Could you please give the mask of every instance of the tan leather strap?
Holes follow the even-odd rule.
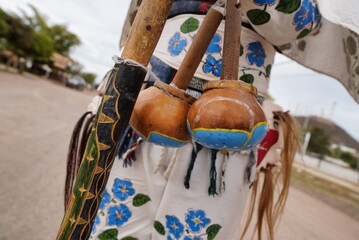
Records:
[[[186,90],[188,86],[193,77],[195,72],[211,41],[220,23],[223,18],[223,15],[217,11],[211,8],[208,12],[197,33],[191,45],[172,82],[176,86],[180,89]]]
[[[220,79],[233,80],[238,80],[238,72],[240,52],[240,43],[241,23],[242,13],[241,9],[240,4],[237,3],[237,0],[227,0],[226,11],[225,31],[224,36],[224,42],[222,64],[222,71]]]

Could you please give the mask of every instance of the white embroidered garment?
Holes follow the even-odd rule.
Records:
[[[255,0],[251,1],[242,1],[244,12],[243,14],[249,18],[249,21],[255,30],[288,57],[307,67],[335,78],[342,83],[354,99],[359,103],[359,39],[358,35],[359,31],[359,1],[355,0],[344,1],[336,0],[317,0],[318,4],[309,0],[293,1],[292,4],[284,3],[288,1],[268,0]]]
[[[122,159],[116,158],[93,228],[92,239],[104,239],[104,236],[114,236],[118,239],[156,239],[179,239],[183,240],[206,239],[210,234],[212,239],[238,239],[238,228],[244,209],[249,187],[246,177],[250,167],[248,154],[232,153],[227,160],[224,154],[216,153],[217,160],[213,166],[212,150],[204,148],[199,152],[193,165],[189,189],[185,188],[184,182],[192,163],[192,145],[188,144],[181,148],[177,154],[174,150],[155,146],[149,143],[142,143],[135,151],[136,161],[126,168]],[[319,7],[311,0],[291,1],[295,4],[284,4],[289,1],[275,0],[247,0],[242,2],[244,15],[250,26],[242,28],[242,45],[240,77],[243,81],[252,82],[258,88],[260,95],[266,96],[275,47],[284,54],[306,66],[333,76],[343,83],[355,98],[359,100],[359,88],[358,35],[319,16],[319,10],[326,0],[319,0]],[[173,68],[177,69],[195,34],[204,15],[181,14],[167,20],[162,37],[154,55]],[[223,23],[212,41],[195,76],[207,80],[214,80],[219,78],[221,67],[221,54],[223,39]],[[329,20],[334,21],[337,15],[331,15],[330,10],[325,10]],[[220,193],[215,196],[208,196],[208,190]],[[355,0],[349,0],[348,3],[353,4]]]
[[[271,44],[253,31],[243,27],[241,34],[241,52],[239,74],[239,79],[252,83],[257,89],[260,95],[266,96],[269,83],[269,78],[270,72],[274,59],[275,50]],[[182,14],[167,20],[166,24],[158,44],[153,55],[173,68],[178,69],[186,54],[198,30],[198,26],[202,23],[205,15]],[[195,74],[195,77],[209,81],[215,80],[219,80],[222,67],[222,56],[224,29],[224,21],[222,21],[205,54]]]
[[[184,183],[188,167],[191,163],[193,144],[187,144],[176,153],[175,149],[161,147],[144,141],[136,150],[136,158],[131,167],[124,168],[122,160],[116,159],[109,178],[92,231],[91,239],[99,239],[101,234],[115,232],[118,240],[129,236],[133,239],[149,240],[154,239],[206,239],[210,236],[220,239],[236,239],[240,236],[236,230],[240,224],[249,190],[249,184],[247,172],[249,156],[238,152],[231,152],[227,155],[219,152],[215,154],[215,166],[213,166],[211,150],[204,148],[198,152],[189,182],[190,186],[187,190]],[[209,196],[208,192],[211,183],[210,173],[215,174],[214,190],[219,195]],[[222,172],[224,163],[228,164],[224,176]],[[222,177],[226,177],[225,185],[221,187],[222,181],[219,181]],[[166,171],[169,171],[167,180]]]

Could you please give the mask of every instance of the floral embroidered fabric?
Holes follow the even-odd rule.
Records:
[[[104,240],[109,239],[168,239],[194,240],[205,239],[239,239],[239,228],[249,190],[249,183],[246,178],[252,166],[251,159],[248,154],[237,152],[224,153],[216,152],[216,160],[211,162],[212,151],[206,148],[196,151],[196,159],[192,162],[193,144],[187,144],[178,150],[160,147],[143,141],[134,152],[136,159],[131,166],[124,168],[122,159],[116,158],[93,226],[91,238]],[[326,67],[325,71],[341,80],[354,96],[358,96],[359,82],[355,81],[359,75],[357,43],[359,37],[354,33],[327,22],[319,13],[318,7],[313,0],[288,1],[284,0],[247,0],[242,2],[244,19],[253,29],[242,27],[239,78],[256,86],[260,95],[266,96],[270,74],[275,52],[275,46],[286,55],[319,71]],[[193,40],[204,17],[203,15],[187,14],[175,15],[176,9],[171,9],[174,16],[168,19],[154,55],[160,62],[153,61],[154,65],[165,63],[175,71],[166,71],[162,79],[169,80],[181,63]],[[224,23],[222,23],[212,40],[196,72],[195,77],[204,81],[218,80],[222,67],[222,58]],[[210,181],[208,175],[214,168],[217,173],[226,173],[218,176],[219,180],[214,185],[218,190],[225,185],[225,191],[215,191],[215,196],[208,196]],[[344,46],[339,51],[328,52],[324,39],[330,39]],[[192,1],[199,13],[205,12],[208,1],[196,1]],[[191,165],[191,178],[190,187],[184,186],[183,181]],[[186,1],[175,1],[177,9],[185,9]],[[318,48],[325,55],[324,59],[318,52]],[[337,65],[331,65],[333,58]]]
[[[275,50],[271,44],[252,30],[243,27],[241,37],[240,61],[239,78],[243,81],[253,84],[258,90],[259,94],[265,96],[268,88],[270,72],[274,58]],[[196,15],[184,14],[172,18],[167,21],[160,40],[154,53],[154,56],[175,69],[178,69],[196,34],[200,25],[204,19],[204,15]],[[222,58],[224,27],[224,22],[222,22],[211,41],[201,62],[194,76],[204,80],[210,81],[219,79],[222,69]]]

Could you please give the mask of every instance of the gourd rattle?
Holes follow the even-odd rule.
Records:
[[[168,147],[180,147],[191,141],[191,137],[186,128],[186,121],[187,113],[191,105],[196,99],[185,92],[192,78],[223,17],[221,13],[211,8],[204,19],[182,63],[170,86],[160,81],[156,81],[154,85],[142,91],[138,98],[131,117],[130,122],[133,129],[144,139],[152,143]]]
[[[238,79],[238,71],[240,51],[240,46],[241,10],[237,0],[228,0],[226,8],[226,18],[225,25],[222,73],[220,79],[222,80],[208,82],[204,87],[204,94],[193,104],[188,113],[187,120],[187,124],[188,130],[195,141],[204,146],[209,148],[223,150],[247,150],[259,144],[266,134],[268,128],[265,116],[261,107],[256,99],[257,91],[255,87]]]

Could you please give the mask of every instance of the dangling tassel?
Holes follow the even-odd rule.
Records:
[[[221,154],[222,153],[224,157],[222,165],[221,176],[220,193],[221,195],[225,190],[225,175],[229,159],[229,155],[228,151],[222,152],[221,150]]]
[[[93,117],[90,112],[85,112],[78,121],[75,126],[71,138],[67,159],[67,167],[65,184],[64,195],[64,200],[65,210],[70,197],[72,192],[74,180],[82,160],[84,149],[86,145],[87,140],[91,130]],[[90,115],[90,118],[87,117]],[[80,147],[79,145],[80,142]]]
[[[157,174],[157,173],[159,170],[163,165],[164,159],[165,161],[165,156],[166,148],[164,147],[162,147],[160,155],[160,158],[158,162],[153,171],[153,174]]]
[[[132,137],[130,143],[130,147],[122,156],[123,161],[123,165],[124,167],[131,166],[133,161],[136,161],[136,156],[135,151],[140,144],[142,143],[143,139],[139,137],[136,133],[137,132],[133,132]]]
[[[210,185],[208,190],[208,194],[213,196],[218,195],[216,188],[217,173],[216,168],[216,164],[215,166],[216,161],[216,157],[218,152],[219,151],[215,149],[211,149],[211,161],[210,178]]]
[[[132,129],[130,125],[128,125],[126,129],[120,142],[118,153],[118,157],[121,159],[124,152],[128,149],[130,140],[132,136]]]
[[[135,151],[140,143],[142,142],[142,140],[131,127],[129,124],[120,142],[120,146],[118,152],[118,157],[124,161],[123,163],[123,167],[132,166],[132,161],[136,161],[135,155]]]
[[[121,159],[122,159],[124,160],[123,167],[132,166],[132,162],[136,160],[135,153],[135,151],[140,144],[142,143],[143,139],[139,137],[135,131],[132,131],[132,136],[129,143],[129,147],[125,153],[123,153]]]
[[[170,161],[169,165],[166,170],[164,174],[164,177],[167,181],[168,179],[170,174],[176,161],[178,157],[179,148],[176,148],[174,151],[174,152]]]
[[[255,155],[253,150],[251,150],[249,156],[249,161],[246,167],[245,181],[246,179],[247,183],[251,183],[251,179],[252,169],[255,164],[256,164],[256,160]]]
[[[185,177],[184,184],[185,188],[188,189],[190,188],[190,180],[192,172],[194,165],[195,162],[198,154],[203,148],[204,147],[197,143],[195,143],[194,146],[193,151],[192,149],[191,159],[190,163],[187,169],[187,173]]]

